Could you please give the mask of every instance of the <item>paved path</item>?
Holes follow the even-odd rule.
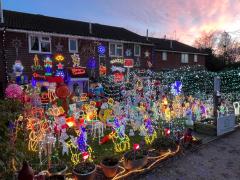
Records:
[[[198,150],[187,154],[184,156],[174,161],[169,162],[166,166],[157,169],[153,171],[148,173],[147,175],[142,176],[137,180],[225,180],[223,179],[232,180],[240,180],[240,130],[237,131],[220,139],[214,141],[209,144],[205,145]]]

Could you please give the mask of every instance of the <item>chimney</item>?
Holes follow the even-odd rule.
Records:
[[[148,28],[146,31],[146,40],[148,40]]]
[[[92,34],[92,24],[93,23],[89,22],[89,34]]]
[[[166,40],[166,35],[164,35],[164,39]]]
[[[172,39],[170,41],[170,48],[172,49],[173,48]]]
[[[3,13],[3,9],[2,0],[0,0],[0,23],[4,23]]]

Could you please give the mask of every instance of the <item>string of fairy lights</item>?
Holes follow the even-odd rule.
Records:
[[[130,89],[134,83],[134,76],[143,77],[147,77],[153,80],[158,80],[161,82],[161,86],[165,87],[165,92],[169,92],[170,85],[176,81],[181,81],[183,86],[182,87],[183,92],[187,95],[191,95],[202,96],[206,96],[213,93],[214,87],[214,77],[219,76],[221,80],[221,93],[229,94],[230,92],[234,96],[232,99],[236,99],[238,94],[240,93],[240,68],[231,69],[219,72],[212,72],[208,71],[203,67],[198,65],[196,66],[188,66],[177,69],[174,69],[170,71],[162,72],[155,72],[148,70],[142,71],[136,70],[132,70],[129,75],[130,83],[126,83],[125,82],[125,87]],[[112,97],[116,100],[120,98],[120,92],[121,87],[124,83],[114,83],[112,76],[106,76],[101,79],[101,84],[102,82],[105,92],[106,96]]]

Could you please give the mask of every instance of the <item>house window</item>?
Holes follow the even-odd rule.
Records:
[[[76,39],[69,39],[69,52],[72,53],[77,53],[78,51],[78,40]]]
[[[117,43],[110,43],[109,54],[110,57],[122,57],[123,55],[123,44]]]
[[[141,49],[140,45],[134,45],[134,56],[140,57],[141,53]]]
[[[29,52],[32,53],[51,53],[51,38],[47,36],[42,36],[30,35],[29,38]]]
[[[188,54],[181,54],[181,63],[188,63]]]
[[[197,54],[194,54],[194,62],[198,62],[198,58]]]
[[[167,60],[167,52],[162,52],[162,60],[165,61]]]

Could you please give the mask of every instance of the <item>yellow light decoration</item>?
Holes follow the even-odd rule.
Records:
[[[48,123],[44,121],[34,118],[28,118],[27,127],[28,130],[30,130],[29,136],[28,149],[28,150],[36,152],[38,149],[39,142],[43,140],[45,134],[48,128]]]
[[[111,98],[108,99],[108,104],[111,106],[115,105],[114,104],[114,100]]]
[[[55,60],[58,62],[63,62],[65,58],[64,57],[62,54],[58,54],[55,56]]]
[[[157,133],[154,129],[154,131],[152,135],[148,135],[148,132],[147,134],[144,139],[145,139],[145,141],[147,145],[151,145],[153,141],[157,138]]]
[[[123,138],[121,138],[116,134],[118,133],[113,132],[111,133],[110,133],[109,137],[111,138],[114,144],[114,148],[115,152],[119,152],[117,153],[123,152],[130,149],[130,141],[129,137],[125,134]]]
[[[120,166],[118,167],[123,171],[120,171],[117,175],[116,173],[116,177],[115,175],[112,180],[124,179],[126,177],[133,173],[135,173],[139,172],[139,173],[149,170],[157,163],[169,157],[173,156],[179,152],[180,148],[180,146],[178,146],[176,151],[173,152],[171,151],[170,150],[163,154],[159,156],[155,157],[148,157],[148,159],[155,159],[155,161],[154,161],[145,168],[137,169],[135,170],[127,171],[124,167]]]
[[[102,122],[107,122],[107,120],[112,118],[112,114],[113,110],[111,109],[101,109],[98,116],[99,118]]]
[[[66,143],[67,146],[70,152],[71,156],[71,160],[74,165],[76,165],[81,162],[82,158],[82,155],[77,146],[77,145],[70,140],[69,139]],[[89,155],[88,159],[90,160],[88,161],[93,161],[92,159],[92,155],[91,155],[93,151],[91,147],[89,145],[88,147],[88,151],[87,151]]]
[[[87,93],[82,93],[80,96],[80,101],[84,102],[88,100]]]
[[[78,145],[76,145],[70,140],[69,139],[66,143],[67,146],[70,152],[71,156],[71,160],[74,165],[76,165],[81,162],[81,154],[78,149],[77,146]]]
[[[165,110],[165,118],[167,122],[168,120],[168,123],[171,119],[171,112],[169,107],[168,106]]]

